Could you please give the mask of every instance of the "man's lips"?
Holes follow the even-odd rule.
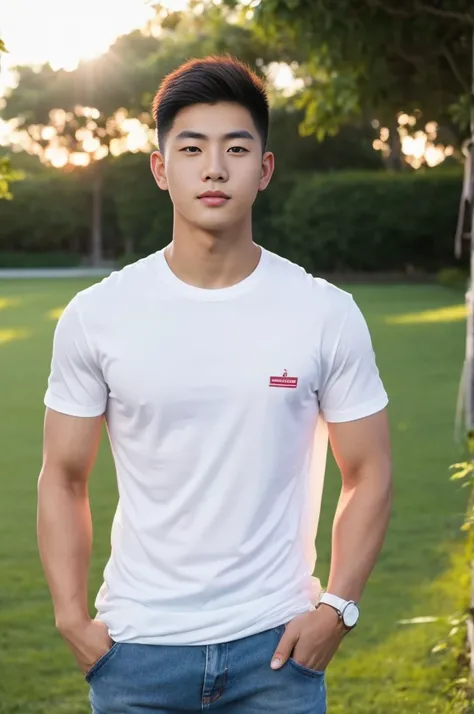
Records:
[[[203,193],[198,197],[205,205],[210,206],[218,206],[222,205],[227,202],[231,198],[226,194],[219,191],[214,192],[208,191]]]

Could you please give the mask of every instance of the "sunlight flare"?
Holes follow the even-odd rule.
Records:
[[[413,324],[436,323],[447,323],[461,321],[465,320],[467,316],[467,307],[463,304],[419,312],[407,313],[393,316],[389,316],[384,319],[387,324],[406,325]]]
[[[3,310],[12,307],[16,307],[20,303],[20,299],[4,298],[0,297],[0,310]]]
[[[65,307],[57,307],[48,312],[47,317],[51,320],[59,320],[59,319],[64,311]]]
[[[30,331],[20,328],[12,328],[8,329],[0,329],[0,345],[19,340],[28,338],[30,335]]]

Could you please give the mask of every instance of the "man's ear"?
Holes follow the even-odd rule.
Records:
[[[165,168],[164,158],[163,154],[159,151],[154,151],[151,155],[150,160],[151,170],[156,182],[160,189],[165,191],[168,190],[168,185]]]
[[[265,152],[262,161],[261,177],[260,180],[259,191],[265,190],[270,182],[274,171],[275,161],[274,156],[272,152]]]

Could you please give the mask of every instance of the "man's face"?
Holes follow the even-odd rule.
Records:
[[[153,152],[151,159],[152,172],[160,188],[169,191],[175,210],[190,224],[207,231],[221,231],[241,222],[249,213],[259,190],[264,190],[270,181],[274,166],[273,156],[269,151],[263,155],[261,140],[250,114],[243,106],[231,103],[218,103],[213,105],[201,104],[188,107],[179,112],[166,138],[164,152]],[[225,196],[211,195],[219,192]]]

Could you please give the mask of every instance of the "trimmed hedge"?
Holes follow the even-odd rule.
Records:
[[[16,268],[16,269],[39,268],[52,268],[79,267],[83,262],[83,256],[72,253],[55,253],[49,252],[27,253],[16,251],[18,252],[0,252],[0,269]]]
[[[259,194],[254,207],[254,239],[268,248],[302,265],[313,273],[348,272],[434,272],[455,265],[453,246],[462,181],[461,170],[436,169],[396,174],[383,171],[290,174],[278,167],[269,189]],[[91,201],[87,179],[49,171],[16,184],[13,202],[0,201],[0,253],[22,253],[51,254],[51,265],[56,254],[85,255],[89,248]],[[125,262],[133,257],[146,255],[164,246],[171,240],[173,212],[169,196],[158,189],[149,170],[149,156],[125,154],[106,166],[103,217],[105,257]],[[24,257],[17,259],[24,265]]]
[[[421,271],[434,272],[455,262],[453,249],[462,178],[458,172],[429,171],[398,174],[381,172],[322,175],[300,178],[283,206],[280,230],[288,237],[286,256],[301,263],[310,270],[325,271]]]
[[[43,167],[35,174],[29,174],[25,180],[14,184],[13,201],[0,201],[0,253],[6,254],[19,253],[45,254],[71,253],[86,256],[90,247],[90,223],[92,202],[89,177],[82,172],[66,174],[57,170]],[[103,206],[103,221],[104,243],[107,255],[116,255],[116,239],[119,234],[117,227],[115,205],[110,192],[105,191]],[[37,261],[31,264],[37,266]]]

